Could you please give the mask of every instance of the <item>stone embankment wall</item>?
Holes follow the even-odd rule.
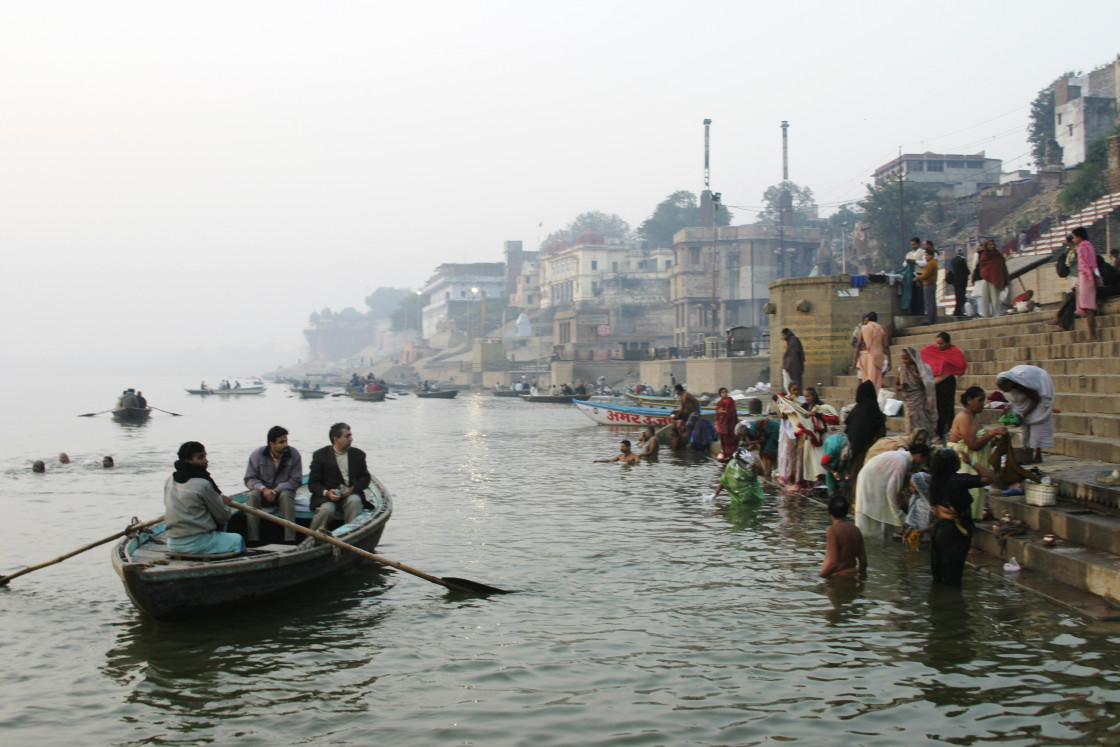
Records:
[[[769,289],[774,311],[770,319],[771,346],[770,367],[770,383],[776,391],[782,387],[782,358],[786,345],[780,338],[781,329],[788,328],[800,338],[806,353],[805,386],[829,382],[851,365],[853,352],[850,342],[851,333],[866,311],[875,311],[888,333],[893,334],[893,317],[898,314],[900,305],[899,288],[885,283],[871,283],[861,288],[853,288],[848,275],[826,277],[782,279],[771,283]]]

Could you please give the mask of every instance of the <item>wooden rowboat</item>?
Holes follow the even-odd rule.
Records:
[[[122,580],[129,598],[138,609],[158,619],[174,619],[221,610],[229,605],[257,602],[266,598],[292,595],[297,589],[353,568],[363,561],[362,556],[324,544],[309,547],[275,544],[251,549],[245,554],[230,554],[203,560],[168,555],[164,523],[160,522],[123,539],[113,548],[112,565]],[[388,490],[374,477],[366,498],[375,508],[363,511],[354,523],[331,529],[338,539],[370,552],[374,551],[392,511],[392,502]],[[297,511],[297,521],[306,527],[313,515],[311,511]],[[235,511],[231,526],[243,525],[242,513]],[[246,496],[242,494],[233,499],[242,503]],[[301,502],[297,494],[297,509]]]
[[[328,396],[328,392],[319,390],[303,389],[299,389],[299,394],[301,399],[321,399]]]
[[[455,389],[445,389],[447,390],[426,391],[418,390],[414,392],[414,395],[419,398],[431,398],[450,399],[456,397],[459,390]]]
[[[365,392],[349,391],[348,396],[355,400],[362,401],[379,402],[385,399],[387,392],[386,390],[377,390],[379,391]]]
[[[524,394],[524,390],[503,389],[501,390],[492,390],[492,395],[500,397],[516,397]]]
[[[265,387],[262,386],[258,387],[245,387],[225,389],[212,389],[208,387],[205,389],[187,389],[188,394],[201,395],[217,395],[221,396],[250,395],[257,395],[261,394],[265,391]]]
[[[123,407],[112,411],[112,417],[114,421],[122,423],[140,423],[145,422],[150,418],[151,412],[151,407]]]
[[[575,394],[567,395],[540,395],[522,394],[521,397],[524,401],[534,403],[546,403],[569,404],[583,396],[591,396],[589,395],[579,395]]]

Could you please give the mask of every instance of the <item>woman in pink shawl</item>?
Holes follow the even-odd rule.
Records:
[[[1078,277],[1077,281],[1076,300],[1077,310],[1086,317],[1089,335],[1087,342],[1097,342],[1095,314],[1097,306],[1097,285],[1100,280],[1100,274],[1097,262],[1095,249],[1088,239],[1087,230],[1083,227],[1078,227],[1073,230],[1072,234],[1077,253]]]
[[[920,429],[930,433],[936,433],[937,405],[934,376],[929,365],[923,362],[921,355],[914,347],[906,347],[902,353],[902,362],[896,380],[896,386],[905,407],[906,431],[911,432]]]
[[[858,364],[860,371],[860,381],[871,381],[877,393],[880,389],[885,368],[889,368],[889,342],[886,330],[877,322],[877,313],[869,312],[860,328],[859,344],[861,349],[858,359]]]

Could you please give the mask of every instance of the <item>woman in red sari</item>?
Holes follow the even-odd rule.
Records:
[[[722,461],[730,460],[738,447],[738,438],[735,433],[735,428],[738,422],[737,412],[735,402],[729,395],[726,387],[719,388],[719,399],[716,406],[715,421],[715,428],[720,440],[722,455]]]

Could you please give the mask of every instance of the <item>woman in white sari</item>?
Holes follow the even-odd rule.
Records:
[[[1050,375],[1043,369],[1036,366],[1020,365],[998,375],[996,384],[1005,394],[1012,408],[1021,417],[1022,447],[1034,449],[1034,463],[1042,462],[1041,449],[1053,447],[1054,386]]]
[[[857,526],[866,537],[877,536],[886,539],[897,529],[904,525],[905,513],[901,508],[900,492],[908,488],[907,476],[912,469],[925,461],[929,453],[928,445],[914,445],[910,451],[894,451],[881,454],[866,462],[857,477],[855,509]]]

